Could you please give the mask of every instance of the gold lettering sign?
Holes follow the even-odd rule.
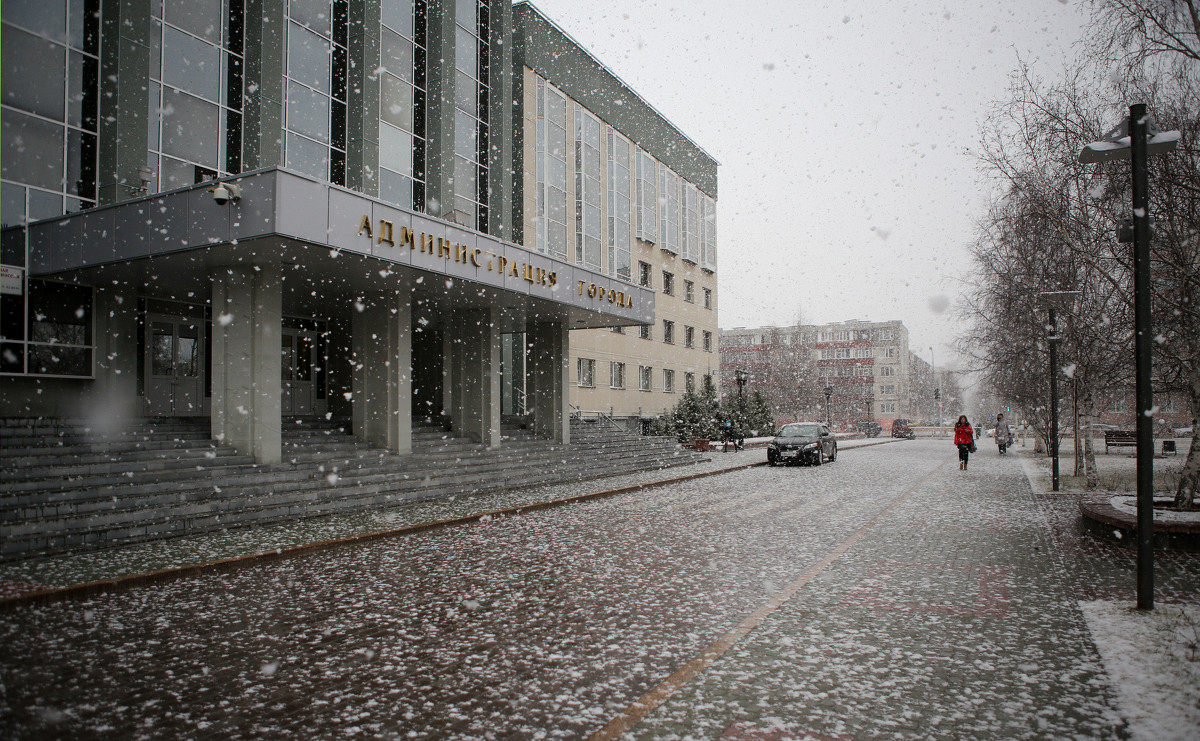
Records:
[[[528,262],[519,262],[491,251],[455,242],[448,238],[416,231],[410,227],[400,226],[397,240],[395,222],[381,219],[374,226],[369,215],[364,215],[360,220],[357,235],[394,247],[408,245],[411,250],[496,273],[505,278],[522,279],[531,284],[553,288],[557,286],[558,273]],[[579,281],[579,294],[602,300],[627,308],[633,308],[632,296],[620,290]]]

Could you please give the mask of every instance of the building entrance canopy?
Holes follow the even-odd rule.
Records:
[[[29,229],[31,275],[80,274],[106,283],[124,282],[142,292],[177,297],[204,284],[219,266],[279,263],[285,283],[284,312],[310,315],[330,312],[330,302],[382,292],[410,290],[415,300],[455,308],[498,306],[532,318],[556,319],[573,329],[654,323],[654,292],[445,221],[397,208],[367,196],[274,167],[234,179],[241,192],[240,200],[218,204],[205,184],[32,224]]]

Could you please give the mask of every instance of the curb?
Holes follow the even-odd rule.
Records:
[[[175,567],[63,587],[27,592],[0,599],[0,613],[28,605],[43,605],[65,600],[85,598],[135,587],[166,583],[182,578],[230,571],[268,561],[313,553],[334,548],[407,535],[435,529],[465,525],[540,510],[551,509],[581,502],[650,489],[767,465],[765,460],[724,468],[557,499],[477,513],[460,517],[415,524],[397,528],[354,535],[190,565]],[[855,446],[844,451],[900,441],[890,439]]]

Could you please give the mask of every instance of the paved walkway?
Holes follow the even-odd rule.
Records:
[[[1134,575],[1123,552],[1070,529],[1069,499],[1031,492],[1021,459],[981,452],[967,472],[957,471],[952,446],[921,440],[855,451],[822,468],[752,468],[563,507],[394,538],[78,600],[0,612],[0,736],[15,738],[75,735],[122,738],[193,737],[618,738],[774,739],[971,738],[1124,738],[1127,733],[1077,600],[1091,588],[1117,596]],[[1162,592],[1200,603],[1198,561],[1181,557],[1159,578]]]
[[[246,528],[137,544],[118,548],[0,563],[0,599],[43,590],[103,581],[303,547],[309,544],[338,540],[404,528],[423,523],[448,520],[639,485],[653,485],[666,480],[699,475],[710,475],[765,462],[765,445],[769,438],[748,440],[747,448],[741,452],[713,450],[707,462],[662,470],[643,471],[576,483],[544,486],[424,502],[370,512],[310,518],[288,523]],[[900,441],[885,439],[853,439],[839,441],[839,449],[846,450]]]

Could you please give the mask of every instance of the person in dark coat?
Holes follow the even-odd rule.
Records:
[[[971,449],[974,443],[974,429],[969,422],[966,415],[960,415],[954,427],[954,442],[958,449],[960,461],[960,470],[967,470],[967,466]]]

